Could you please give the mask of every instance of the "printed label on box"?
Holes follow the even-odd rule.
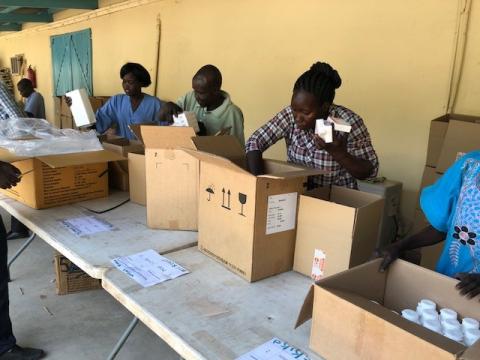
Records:
[[[309,356],[300,350],[277,338],[273,338],[273,339],[269,341],[249,352],[237,358],[236,360],[295,360],[293,359],[302,360],[309,360]]]
[[[323,278],[324,274],[324,270],[326,258],[326,254],[321,250],[317,249],[315,249],[312,267],[311,278],[315,281],[317,281]]]
[[[266,224],[266,234],[268,235],[280,232],[291,230],[295,228],[298,192],[290,193],[268,196],[268,202]]]

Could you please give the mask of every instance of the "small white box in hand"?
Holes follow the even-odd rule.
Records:
[[[173,122],[172,126],[185,127],[192,127],[197,134],[200,131],[197,119],[195,114],[196,113],[187,111],[182,113],[177,116],[173,116],[174,124]]]
[[[350,126],[347,122],[340,118],[334,118],[330,117],[326,120],[329,122],[334,124],[334,129],[337,131],[348,133],[351,131],[351,124]]]
[[[333,139],[332,127],[330,123],[325,124],[326,121],[322,119],[318,119],[316,120],[315,133],[326,143],[330,143],[334,140]]]
[[[84,88],[75,90],[66,93],[66,97],[67,96],[71,98],[72,104],[70,107],[76,126],[79,127],[90,125],[95,123],[96,119],[86,90]]]

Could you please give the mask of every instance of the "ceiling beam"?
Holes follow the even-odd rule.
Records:
[[[0,0],[0,6],[16,6],[20,7],[41,8],[73,9],[98,9],[98,0]]]
[[[0,24],[0,32],[3,31],[18,31],[22,30],[22,26],[19,24]]]
[[[18,6],[12,6],[8,7],[0,11],[0,13],[8,13],[13,11],[19,8]]]
[[[24,23],[29,22],[53,22],[53,16],[45,11],[44,13],[34,14],[28,14],[6,13],[0,13],[0,21],[3,22]]]

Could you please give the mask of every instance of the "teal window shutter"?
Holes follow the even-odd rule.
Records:
[[[80,31],[51,37],[54,90],[56,96],[63,96],[65,93],[74,89],[85,88],[90,95],[93,95],[92,69],[91,31],[89,29]]]

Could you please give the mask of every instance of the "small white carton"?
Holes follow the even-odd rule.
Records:
[[[70,97],[72,102],[70,109],[77,127],[87,126],[95,123],[96,119],[86,90],[84,88],[75,90],[66,93],[66,96]]]

